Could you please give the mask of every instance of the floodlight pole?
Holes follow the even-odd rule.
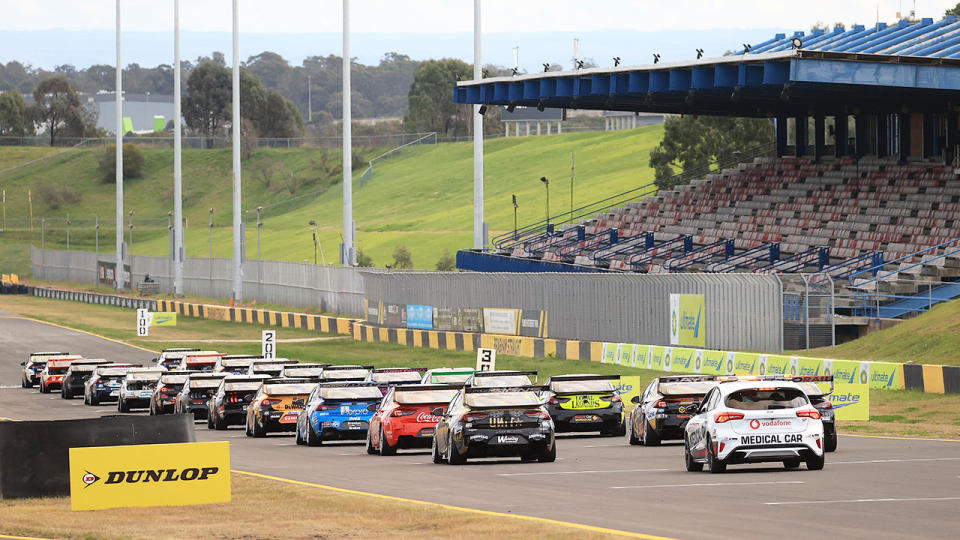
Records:
[[[479,111],[480,105],[473,105],[474,152],[474,249],[484,249],[483,227],[484,219],[484,179],[483,156],[483,117]],[[480,0],[474,0],[474,56],[473,77],[476,82],[482,79],[482,53],[481,30],[481,7]]]
[[[234,268],[233,283],[233,299],[237,302],[242,301],[242,272],[241,249],[241,220],[242,216],[241,203],[241,165],[240,142],[241,130],[239,52],[238,39],[239,30],[238,17],[238,0],[233,0],[233,57],[232,80],[232,120],[233,164],[233,264]]]
[[[571,164],[570,187],[570,222],[573,223],[574,219],[574,189],[575,167],[574,154],[575,153],[571,152]]]
[[[115,287],[118,291],[123,288],[123,245],[124,241],[123,220],[123,139],[122,116],[122,67],[121,34],[121,0],[116,0],[116,37],[115,106],[116,120],[115,124],[116,132],[115,172],[116,194],[116,254]]]
[[[351,267],[354,263],[354,248],[352,206],[352,124],[351,93],[351,73],[349,19],[349,0],[343,0],[343,22],[342,97],[343,179],[343,242],[342,265]]]
[[[182,211],[182,162],[181,87],[180,46],[180,0],[174,0],[174,131],[174,221],[173,225],[174,235],[174,295],[178,297],[183,295],[183,260],[185,253],[183,242]]]

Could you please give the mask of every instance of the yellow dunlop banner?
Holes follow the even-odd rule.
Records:
[[[644,389],[641,385],[640,376],[622,376],[618,382],[614,382],[614,386],[620,396],[625,408],[631,408],[634,406],[631,402],[632,397],[640,395]]]
[[[152,326],[162,327],[177,326],[177,313],[173,312],[156,312],[152,314]]]
[[[850,384],[846,382],[841,382],[835,378],[834,383],[834,392],[828,397],[834,409],[837,420],[870,420],[869,409],[870,395],[869,384]]]
[[[205,442],[201,443],[186,443],[69,448],[69,467],[71,494],[72,510],[89,510],[126,507],[176,506],[231,502],[229,442]]]

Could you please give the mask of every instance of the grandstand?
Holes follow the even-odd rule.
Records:
[[[725,57],[684,62],[545,73],[458,83],[456,102],[692,114],[716,114],[775,118],[776,138],[770,148],[752,149],[711,171],[687,172],[675,189],[657,192],[654,185],[640,187],[498,237],[491,252],[460,251],[457,258],[460,269],[490,271],[747,272],[814,275],[806,284],[830,289],[830,311],[853,318],[898,317],[960,295],[960,216],[960,182],[954,162],[959,148],[957,102],[960,97],[960,21],[951,15],[936,23],[931,19],[823,30],[782,35]]]

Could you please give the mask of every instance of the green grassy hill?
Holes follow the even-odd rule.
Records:
[[[417,268],[432,269],[443,252],[472,246],[473,165],[472,142],[413,147],[378,162],[371,180],[356,188],[362,170],[355,171],[354,210],[360,248],[379,266],[390,264],[395,247],[406,244]],[[576,153],[575,207],[653,181],[653,171],[648,166],[649,151],[662,139],[662,125],[628,131],[573,134],[490,140],[485,146],[485,185],[486,217],[493,235],[513,228],[512,194],[517,194],[519,225],[543,219],[545,211],[545,188],[539,180],[543,175],[551,180],[551,214],[561,213],[570,207],[570,152]],[[322,149],[258,150],[244,166],[244,209],[267,206],[331,184],[332,188],[314,200],[295,205],[282,205],[265,214],[261,244],[263,259],[313,260],[311,219],[318,222],[322,247],[328,262],[336,262],[343,216],[339,174],[321,178]],[[76,224],[78,218],[99,215],[102,220],[113,220],[114,185],[102,181],[96,167],[96,150],[74,150],[0,176],[0,186],[8,190],[8,219],[27,216],[26,191],[51,183],[68,184],[82,194],[82,201],[55,209],[40,206],[34,190],[34,217],[70,215]],[[184,150],[184,206],[188,224],[185,235],[188,255],[206,256],[209,251],[208,208],[215,207],[214,255],[228,257],[232,255],[230,221],[231,179],[230,150]],[[158,217],[154,231],[135,230],[134,253],[148,255],[167,254],[166,212],[172,209],[172,150],[146,149],[146,177],[125,182],[125,205],[138,217]],[[264,160],[283,161],[285,173],[308,179],[293,195],[276,179],[269,190],[257,178]],[[93,249],[93,231],[82,233],[74,225],[70,242],[81,249]],[[257,253],[255,220],[248,219],[247,256],[254,259]],[[39,244],[38,234],[10,231],[6,240]],[[47,245],[62,246],[66,238],[62,230],[48,228]],[[339,150],[328,150],[327,167],[340,163]],[[101,232],[101,245],[111,245],[110,233]],[[0,148],[0,163],[6,162],[4,148]],[[383,149],[366,150],[367,158]]]
[[[957,353],[960,348],[960,299],[936,305],[928,312],[906,321],[894,327],[873,333],[859,339],[833,347],[814,349],[801,353],[807,356],[842,359],[886,361],[923,364],[960,365],[960,357]]]

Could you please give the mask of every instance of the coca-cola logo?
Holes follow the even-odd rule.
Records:
[[[441,422],[441,417],[430,414],[431,413],[421,412],[416,417],[416,421],[419,423],[431,423],[435,424]]]

